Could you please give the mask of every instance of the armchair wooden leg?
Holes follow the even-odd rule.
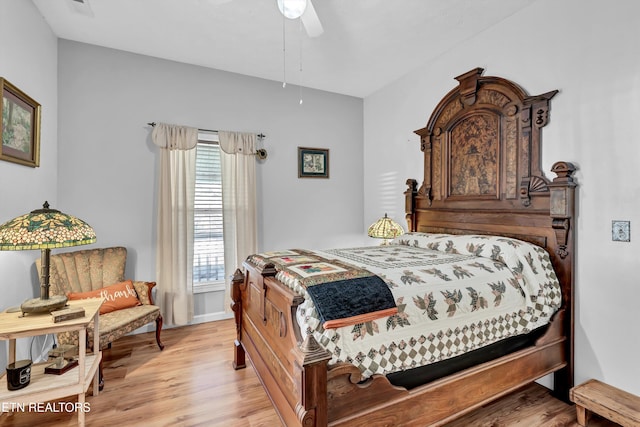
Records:
[[[163,321],[163,319],[161,313],[156,319],[156,340],[160,350],[164,350],[164,344],[162,344],[160,337]]]

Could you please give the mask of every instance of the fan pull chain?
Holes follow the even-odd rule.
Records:
[[[299,19],[299,26],[300,42],[299,65],[299,105],[303,104],[302,94],[303,76],[303,46],[304,38],[302,21],[303,20]]]
[[[285,23],[286,19],[284,14],[282,14],[282,33],[283,49],[282,47],[283,55],[283,78],[282,87],[286,89],[286,46],[285,27]]]

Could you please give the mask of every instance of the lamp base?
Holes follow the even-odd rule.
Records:
[[[65,306],[67,302],[67,297],[60,295],[54,295],[47,299],[36,298],[28,300],[21,304],[20,308],[23,314],[30,313],[48,313],[52,311],[57,310]]]

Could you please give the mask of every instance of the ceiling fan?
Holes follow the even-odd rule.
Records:
[[[295,19],[300,18],[309,37],[317,37],[324,33],[323,28],[311,0],[277,0],[278,9],[287,19]]]

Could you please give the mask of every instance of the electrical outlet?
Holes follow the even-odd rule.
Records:
[[[613,220],[612,223],[612,240],[615,241],[630,242],[630,221],[621,221]]]

